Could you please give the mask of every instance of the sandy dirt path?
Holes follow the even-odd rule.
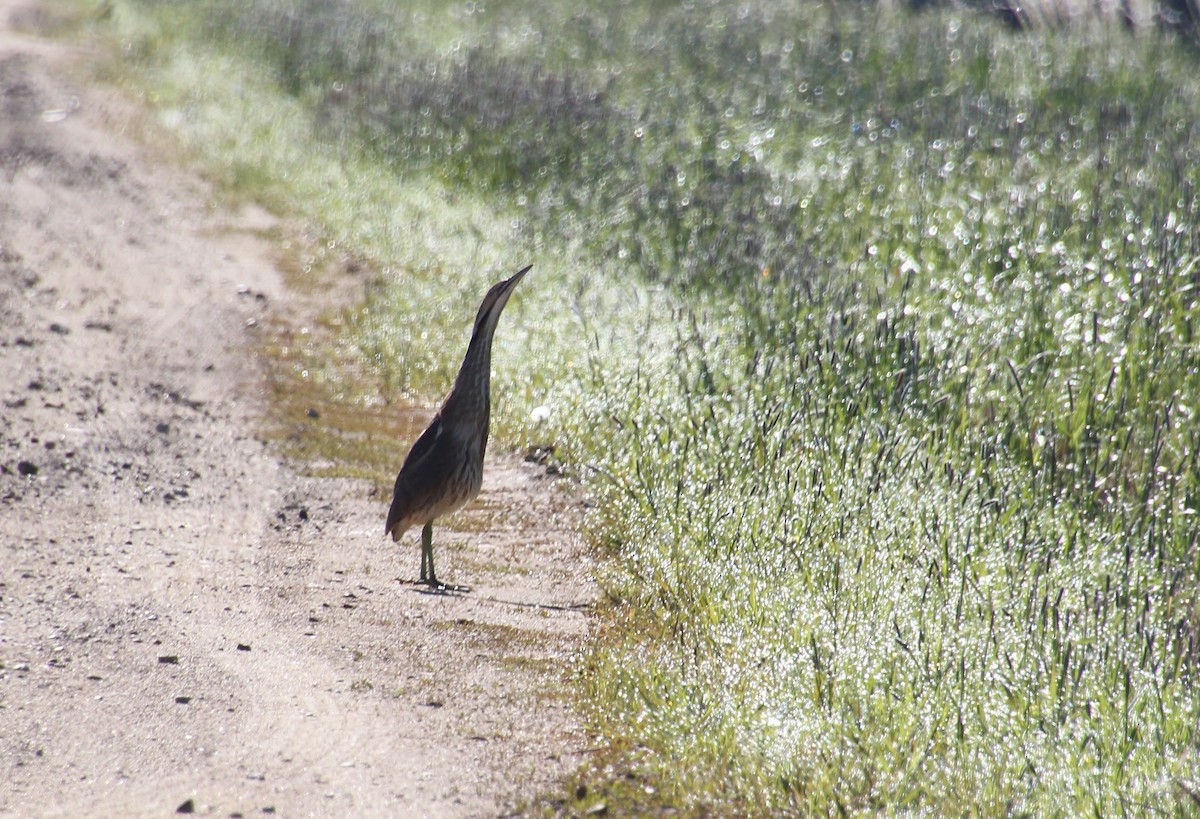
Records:
[[[417,573],[417,534],[397,548],[382,536],[385,503],[354,482],[297,477],[259,437],[264,399],[261,368],[251,353],[265,320],[304,320],[304,307],[276,271],[277,247],[262,237],[274,220],[262,212],[223,213],[204,184],[122,135],[137,113],[115,95],[77,79],[87,75],[87,53],[25,33],[31,5],[0,0],[0,815],[162,816],[181,810],[212,816],[491,816],[509,813],[577,766],[588,745],[565,694],[595,593],[583,547],[573,533],[570,489],[510,455],[491,461],[480,502],[438,530],[440,573],[475,585],[471,595],[435,595],[395,581]]]

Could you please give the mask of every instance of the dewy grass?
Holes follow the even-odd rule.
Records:
[[[347,394],[425,392],[449,382],[472,306],[489,281],[531,260],[536,268],[497,336],[498,429],[510,440],[550,440],[601,501],[592,529],[606,551],[607,625],[579,677],[586,709],[613,749],[580,771],[581,792],[624,809],[671,807],[694,813],[1187,814],[1200,794],[1197,671],[1200,557],[1200,230],[1200,84],[1196,54],[1165,37],[1106,26],[1018,36],[963,12],[895,14],[842,3],[624,4],[619,11],[554,1],[461,6],[214,0],[193,5],[122,3],[115,21],[171,125],[235,185],[270,198],[383,269],[385,284],[344,321],[346,343],[362,363]],[[554,411],[541,425],[520,420],[541,403]]]

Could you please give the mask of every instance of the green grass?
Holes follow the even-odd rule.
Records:
[[[547,810],[676,808],[686,813],[1189,814],[1200,792],[1198,645],[1200,641],[1200,342],[1200,84],[1196,53],[1166,36],[1094,24],[1070,31],[1013,34],[989,19],[949,10],[905,15],[848,3],[574,5],[555,1],[467,5],[205,0],[197,4],[119,3],[106,28],[124,48],[128,81],[146,86],[163,122],[230,187],[308,221],[327,247],[349,248],[381,274],[367,303],[334,319],[341,345],[318,375],[352,403],[435,395],[451,380],[476,301],[490,282],[531,260],[536,266],[499,327],[495,382],[499,433],[510,444],[549,442],[600,501],[588,529],[606,556],[604,625],[577,677],[582,706],[609,749],[577,773],[578,799],[547,800]],[[524,420],[541,404],[553,408],[546,423]]]

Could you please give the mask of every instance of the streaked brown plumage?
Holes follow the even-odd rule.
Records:
[[[472,336],[463,362],[453,387],[429,426],[413,445],[396,478],[393,498],[385,529],[395,542],[413,525],[423,524],[420,581],[436,588],[469,591],[466,587],[448,587],[437,580],[434,570],[432,548],[432,523],[437,518],[455,511],[478,495],[481,486],[490,415],[490,367],[492,340],[500,316],[512,292],[531,266],[526,266],[510,278],[495,284],[483,299],[476,316]]]

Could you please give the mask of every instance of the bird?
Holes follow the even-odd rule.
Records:
[[[411,527],[422,524],[420,583],[441,591],[470,592],[470,587],[442,583],[435,575],[432,542],[432,528],[434,520],[457,510],[478,496],[482,483],[483,465],[489,429],[491,356],[493,338],[499,318],[515,288],[533,265],[527,265],[509,278],[497,283],[490,288],[477,311],[469,344],[454,384],[429,425],[412,446],[397,475],[385,530],[395,542]]]

